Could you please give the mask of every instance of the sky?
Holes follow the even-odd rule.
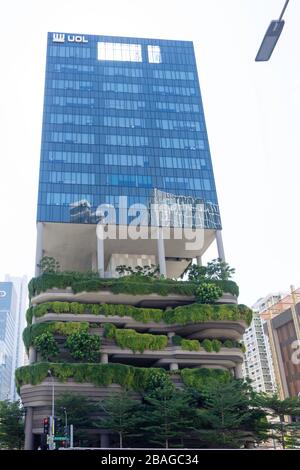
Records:
[[[184,40],[192,40],[194,44],[223,227],[223,238],[227,262],[236,269],[235,279],[240,287],[240,302],[251,305],[259,298],[276,291],[288,291],[291,284],[300,287],[300,221],[299,212],[300,144],[300,72],[299,35],[300,1],[291,0],[284,17],[287,22],[270,62],[256,63],[254,59],[267,27],[272,19],[278,19],[285,0],[129,0],[11,0],[2,4],[0,22],[0,51],[1,63],[0,86],[0,202],[1,210],[0,243],[0,281],[5,274],[33,276],[34,268],[36,233],[36,210],[42,117],[47,31],[86,34],[126,36]],[[214,258],[217,254],[213,247],[203,261]]]

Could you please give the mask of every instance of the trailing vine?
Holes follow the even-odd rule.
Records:
[[[104,324],[104,334],[106,338],[114,339],[117,345],[122,348],[128,348],[135,352],[138,351],[143,353],[145,349],[152,350],[161,350],[165,348],[168,343],[168,337],[165,335],[161,335],[145,334],[138,333],[134,330],[130,329],[120,329],[116,328],[113,324]]]

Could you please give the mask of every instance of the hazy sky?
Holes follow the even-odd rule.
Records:
[[[284,0],[53,0],[10,0],[2,4],[0,22],[0,51],[1,63],[0,86],[0,156],[1,160],[0,173],[1,226],[0,233],[0,281],[7,272],[13,275],[33,275],[35,252],[35,228],[47,31],[192,40],[195,47],[199,74],[223,226],[223,236],[227,261],[236,268],[236,278],[241,290],[240,301],[250,304],[272,291],[289,289],[291,283],[300,286],[299,162],[300,112],[300,69],[299,38],[300,1],[291,0],[285,15],[286,25],[270,63],[255,63],[254,58],[269,22],[279,16]],[[209,257],[215,257],[216,253],[211,252]]]

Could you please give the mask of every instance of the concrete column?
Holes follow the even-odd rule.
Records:
[[[165,277],[167,277],[166,266],[165,255],[165,251],[163,235],[163,231],[161,227],[158,227],[157,247],[158,253],[158,257],[160,269],[160,274],[164,276]]]
[[[36,227],[37,233],[36,244],[36,248],[35,267],[35,277],[39,276],[40,274],[40,270],[37,266],[43,256],[43,238],[44,226],[42,222],[38,222]]]
[[[35,363],[37,359],[37,355],[36,350],[33,346],[30,346],[29,349],[29,355],[28,353],[29,363],[31,364]]]
[[[216,238],[218,253],[218,258],[219,258],[224,261],[225,261],[225,255],[223,243],[222,237],[222,233],[221,230],[217,230],[216,233]]]
[[[98,262],[97,259],[97,253],[95,252],[93,252],[91,261],[92,271],[96,272],[98,267],[97,262]]]
[[[197,265],[201,267],[202,265],[202,257],[201,256],[197,256],[196,259]]]
[[[33,407],[26,407],[25,424],[25,440],[24,449],[27,450],[33,450],[33,435],[32,431],[33,421]]]
[[[168,335],[168,345],[172,345],[173,343],[172,344],[172,339],[175,335],[175,333],[173,332],[168,332],[167,337]]]
[[[178,364],[179,363],[170,363],[169,367],[170,371],[178,370],[179,369]]]
[[[110,443],[109,434],[105,433],[101,433],[100,442],[101,448],[109,448]]]
[[[100,277],[104,277],[104,245],[103,228],[102,226],[98,224],[96,234],[97,232],[97,264],[99,275]]]
[[[271,325],[272,332],[273,336],[274,346],[274,354],[272,354],[273,361],[275,362],[274,357],[275,355],[277,359],[278,371],[279,372],[278,381],[279,395],[282,400],[286,398],[290,397],[290,395],[286,378],[285,370],[283,362],[282,354],[277,330]]]
[[[100,362],[103,364],[107,364],[109,362],[108,359],[108,354],[106,353],[101,353],[101,357]]]
[[[243,378],[242,363],[238,363],[237,365],[236,363],[235,370],[235,378],[237,379],[241,379]]]

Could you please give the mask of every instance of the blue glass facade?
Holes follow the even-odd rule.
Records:
[[[218,204],[194,52],[192,42],[132,38],[48,33],[48,39],[41,157],[37,221],[46,222],[93,222],[92,215],[100,204],[106,203],[117,204],[119,196],[127,196],[129,205],[136,203],[148,204],[153,188],[178,195],[195,197],[202,201]]]

